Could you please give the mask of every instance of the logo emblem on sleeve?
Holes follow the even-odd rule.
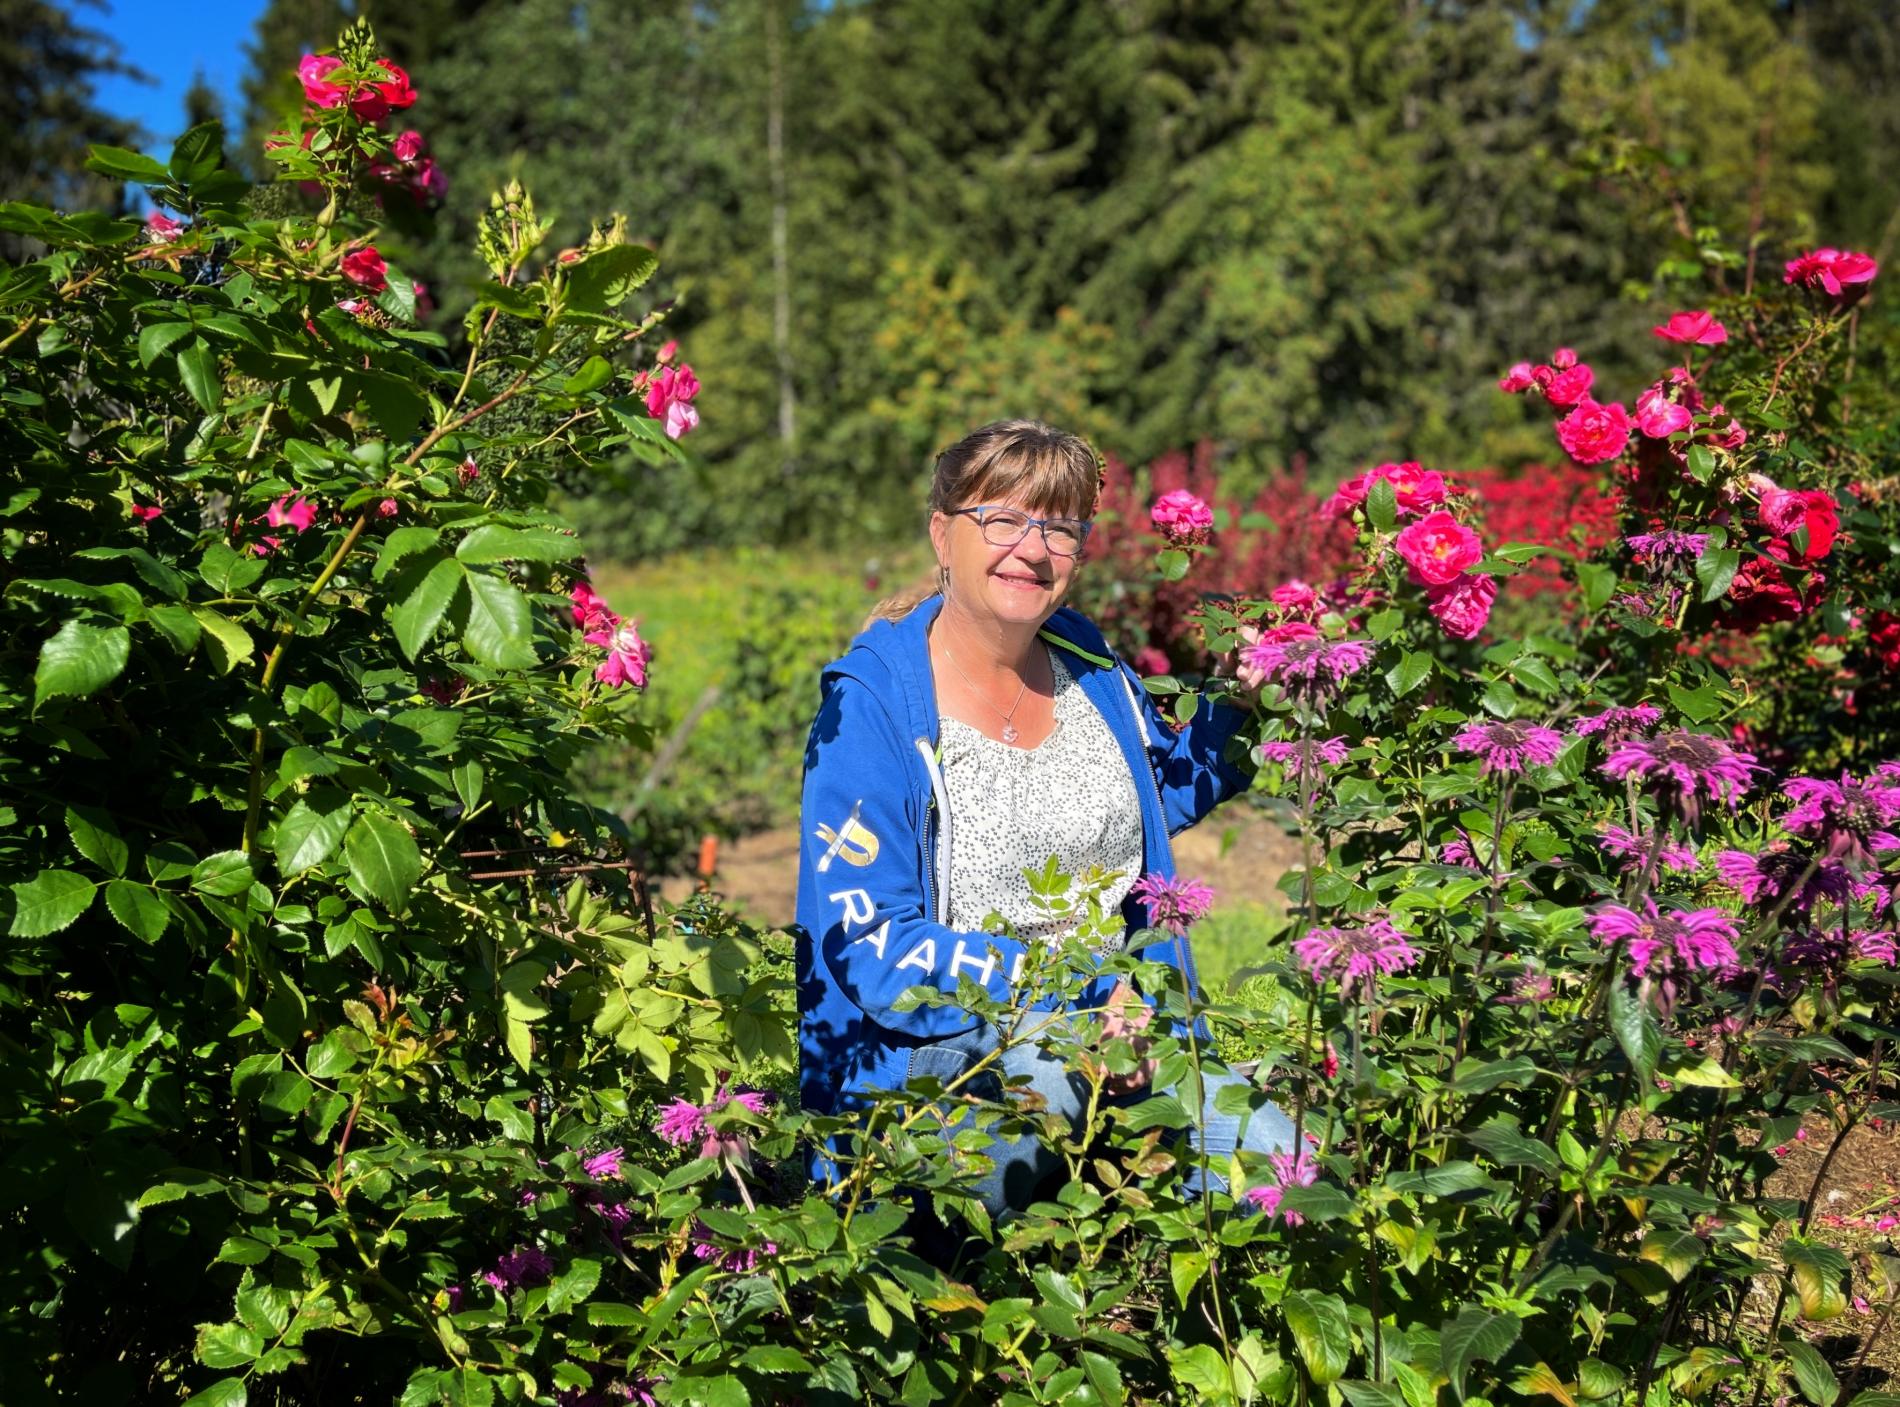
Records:
[[[813,835],[828,847],[817,862],[818,873],[826,872],[835,858],[855,867],[865,867],[874,862],[879,852],[879,840],[859,820],[861,801],[853,806],[849,815],[837,829],[827,825],[818,826]]]

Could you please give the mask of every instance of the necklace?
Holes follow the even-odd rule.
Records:
[[[1027,683],[1026,673],[1021,680],[1018,694],[1007,713],[999,709],[978,688],[957,662],[946,640],[944,647],[946,657],[971,692],[1002,718],[1004,723],[1000,740],[1007,744],[1014,744],[1020,735],[1013,725],[1013,715],[1026,693]]]

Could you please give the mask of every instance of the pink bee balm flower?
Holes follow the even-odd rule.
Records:
[[[1497,579],[1487,574],[1465,573],[1448,585],[1427,587],[1427,608],[1446,634],[1456,639],[1469,640],[1476,638],[1484,629],[1499,591]]]
[[[612,688],[630,684],[636,688],[644,688],[647,681],[647,671],[652,649],[639,635],[635,623],[622,621],[615,628],[609,628],[605,622],[582,638],[588,643],[602,646],[608,650],[607,658],[595,669],[594,678]]]
[[[1212,511],[1204,501],[1186,489],[1177,489],[1160,496],[1151,508],[1151,523],[1173,547],[1183,547],[1204,544],[1211,534],[1214,521]]]
[[[654,1132],[665,1142],[676,1147],[699,1142],[707,1135],[705,1112],[701,1107],[676,1097],[661,1112],[654,1126]]]
[[[582,1166],[587,1175],[598,1180],[610,1180],[619,1177],[621,1161],[624,1155],[623,1148],[616,1146],[594,1155],[584,1160]]]
[[[1317,983],[1331,977],[1339,982],[1341,996],[1349,998],[1357,986],[1371,984],[1379,973],[1392,974],[1413,966],[1418,956],[1406,941],[1405,936],[1386,919],[1380,918],[1358,927],[1329,927],[1313,929],[1292,945],[1295,956]]]
[[[589,631],[604,627],[617,630],[619,618],[611,609],[605,599],[596,593],[589,582],[583,580],[575,583],[570,591],[573,623]]]
[[[1516,720],[1470,724],[1454,737],[1453,745],[1461,751],[1479,756],[1483,773],[1500,772],[1520,776],[1528,765],[1552,765],[1563,747],[1563,735],[1547,727]]]
[[[306,100],[313,106],[320,109],[330,109],[341,105],[348,93],[347,86],[327,81],[327,76],[343,64],[336,56],[304,54],[298,64],[297,72]]]
[[[1469,838],[1461,834],[1445,841],[1440,848],[1439,863],[1479,871],[1485,870],[1485,866],[1479,862]]]
[[[299,534],[309,529],[314,523],[316,512],[315,505],[309,500],[297,495],[287,494],[272,503],[264,516],[270,527],[291,527]]]
[[[1637,976],[1663,975],[1733,967],[1739,959],[1734,944],[1740,940],[1731,916],[1715,908],[1662,912],[1653,899],[1646,898],[1641,912],[1616,904],[1599,905],[1587,923],[1594,935],[1607,945],[1625,944]]]
[[[1838,782],[1798,776],[1785,783],[1784,792],[1796,804],[1784,813],[1780,823],[1791,834],[1817,842],[1828,857],[1863,866],[1872,863],[1875,853],[1900,849],[1900,838],[1890,828],[1900,823],[1900,788],[1876,778],[1863,782],[1844,772]]]
[[[1795,852],[1782,843],[1756,853],[1730,849],[1719,852],[1714,858],[1714,868],[1721,881],[1739,893],[1745,903],[1764,909],[1772,907],[1789,891],[1796,890],[1788,904],[1797,913],[1808,911],[1818,899],[1826,898],[1841,903],[1850,892],[1851,878],[1839,862],[1815,859]]]
[[[1649,703],[1625,707],[1609,707],[1596,714],[1578,720],[1570,727],[1573,734],[1587,736],[1601,732],[1612,746],[1626,739],[1645,732],[1661,721],[1664,712],[1657,706]]]
[[[387,286],[387,265],[374,246],[364,246],[343,256],[340,265],[340,271],[346,279],[373,292],[382,292]]]
[[[1820,248],[1788,261],[1785,266],[1784,282],[1823,291],[1835,298],[1842,298],[1851,286],[1869,284],[1878,273],[1878,263],[1866,254],[1829,248]]]
[[[1619,403],[1600,404],[1587,396],[1578,402],[1569,415],[1557,423],[1556,433],[1565,451],[1580,464],[1593,464],[1615,459],[1625,450],[1630,434],[1630,424],[1624,407]]]
[[[1215,898],[1214,890],[1201,881],[1178,876],[1171,879],[1148,873],[1131,886],[1130,895],[1148,907],[1151,926],[1166,929],[1178,935],[1185,935],[1190,927],[1208,912]]]
[[[700,383],[689,365],[664,367],[650,382],[646,402],[650,417],[665,421],[665,434],[676,441],[700,423],[698,413],[691,403],[700,390]]]
[[[162,516],[163,510],[160,505],[142,505],[134,503],[130,508],[130,515],[137,521],[148,524]]]
[[[1592,369],[1586,364],[1577,364],[1554,375],[1541,387],[1546,399],[1550,404],[1563,408],[1574,407],[1586,399],[1593,384],[1594,376]]]
[[[1657,326],[1652,330],[1656,336],[1674,342],[1701,345],[1717,345],[1727,341],[1727,330],[1709,311],[1685,311],[1673,314],[1664,325]]]
[[[496,1290],[503,1293],[515,1288],[530,1287],[546,1283],[553,1276],[554,1264],[548,1254],[537,1247],[528,1246],[519,1248],[502,1256],[493,1270],[484,1273],[483,1278]]]
[[[1260,764],[1274,763],[1283,767],[1288,776],[1298,778],[1327,767],[1343,764],[1347,756],[1347,744],[1342,736],[1324,740],[1275,740],[1262,742],[1255,751]]]
[[[1632,775],[1645,781],[1656,797],[1693,827],[1699,819],[1701,800],[1721,801],[1732,808],[1753,784],[1754,774],[1764,771],[1752,754],[1733,749],[1719,739],[1708,735],[1676,730],[1653,738],[1625,740],[1614,748],[1601,766],[1604,773],[1618,780]]]
[[[176,241],[183,233],[184,225],[160,210],[155,209],[148,213],[145,222],[148,238],[157,243],[168,243]]]
[[[1482,540],[1476,532],[1456,520],[1450,513],[1440,510],[1427,515],[1398,532],[1394,545],[1401,558],[1406,561],[1413,581],[1426,586],[1446,586],[1455,581],[1466,569],[1481,560],[1483,552]]]
[[[1351,675],[1364,668],[1373,658],[1372,646],[1363,640],[1329,641],[1313,633],[1286,639],[1280,632],[1290,631],[1297,622],[1268,633],[1240,650],[1241,661],[1264,674],[1269,682],[1279,685],[1290,697],[1316,705],[1331,697]]]
[[[1626,872],[1638,871],[1645,866],[1656,841],[1652,833],[1632,832],[1620,826],[1609,824],[1601,828],[1598,833],[1602,849],[1607,853],[1623,859],[1622,869]],[[1701,864],[1696,848],[1664,839],[1657,861],[1663,868],[1679,873],[1693,873]]]
[[[718,1261],[721,1269],[734,1273],[747,1274],[755,1270],[760,1261],[776,1255],[778,1248],[774,1242],[764,1241],[757,1249],[745,1248],[728,1249],[718,1244],[712,1239],[713,1233],[703,1222],[695,1221],[691,1241],[691,1252],[695,1258],[704,1261]]]
[[[1310,1186],[1317,1180],[1318,1167],[1309,1154],[1302,1152],[1298,1154],[1275,1154],[1270,1157],[1274,1180],[1251,1187],[1242,1195],[1261,1215],[1270,1219],[1278,1213],[1286,1188],[1294,1186]],[[1299,1213],[1289,1212],[1285,1214],[1285,1222],[1291,1226],[1302,1225],[1305,1219]]]

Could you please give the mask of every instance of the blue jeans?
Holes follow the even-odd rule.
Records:
[[[1214,1168],[1225,1168],[1236,1148],[1260,1155],[1292,1152],[1296,1132],[1291,1120],[1270,1102],[1248,1113],[1224,1114],[1215,1107],[1220,1089],[1250,1084],[1237,1074],[1202,1074],[1202,1116],[1188,1131],[1194,1152],[1206,1154],[1209,1165],[1207,1184],[1213,1191],[1226,1192],[1226,1178]],[[958,1091],[998,1100],[1002,1083],[1026,1075],[1029,1089],[1040,1096],[1048,1113],[1065,1115],[1073,1125],[1080,1125],[1088,1107],[1089,1083],[1031,1039],[1012,1046],[982,1074],[958,1087]],[[1029,1207],[1041,1185],[1064,1165],[1062,1157],[1030,1132],[1015,1138],[998,1131],[985,1151],[994,1166],[970,1186],[996,1222]],[[931,1076],[946,1086],[1000,1044],[997,1030],[987,1022],[968,1033],[913,1050],[909,1074]],[[1127,1095],[1103,1096],[1103,1104],[1130,1106],[1158,1094],[1181,1096],[1185,1089],[1179,1084],[1166,1089],[1141,1089]],[[973,1109],[945,1127],[946,1139],[975,1124]],[[1183,1180],[1187,1191],[1198,1195],[1203,1186],[1198,1160]]]

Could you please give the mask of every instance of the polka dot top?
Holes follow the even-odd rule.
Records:
[[[1007,918],[1024,941],[1055,941],[1074,928],[1074,920],[1046,914],[1034,907],[1024,869],[1040,870],[1053,853],[1064,871],[1079,878],[1093,865],[1120,875],[1103,894],[1104,910],[1113,913],[1141,873],[1142,824],[1134,780],[1108,724],[1056,654],[1051,652],[1055,725],[1047,738],[1032,750],[1007,745],[958,720],[943,718],[941,764],[952,822],[948,922],[955,930],[978,930],[992,911]]]

